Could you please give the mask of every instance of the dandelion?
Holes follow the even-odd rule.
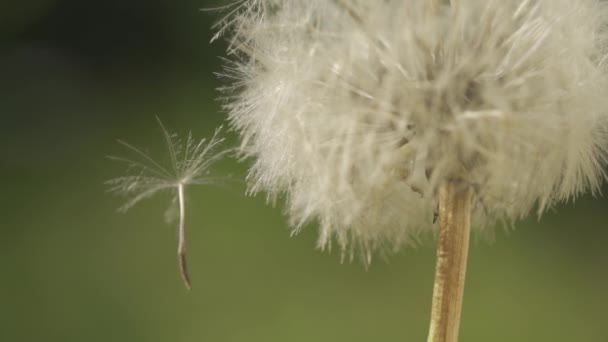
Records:
[[[172,203],[177,205],[179,222],[177,230],[178,234],[177,252],[180,274],[187,289],[191,289],[191,283],[187,267],[186,252],[185,220],[186,212],[185,188],[190,185],[204,185],[217,183],[218,179],[209,175],[211,166],[230,151],[224,150],[217,151],[218,146],[224,142],[224,138],[220,137],[221,128],[217,129],[211,139],[194,140],[191,131],[184,142],[175,134],[169,133],[158,117],[158,123],[163,133],[169,157],[169,165],[163,165],[141,149],[121,140],[117,141],[122,145],[133,155],[129,158],[110,156],[109,159],[127,164],[130,175],[119,177],[106,182],[110,192],[125,196],[130,199],[118,210],[126,211],[141,201],[161,192],[167,191],[172,193],[173,197]],[[171,206],[167,212],[166,219],[171,220],[171,211],[175,206]]]
[[[254,161],[249,174],[251,192],[267,192],[271,201],[284,193],[290,220],[295,232],[312,220],[320,223],[319,247],[328,248],[334,240],[351,258],[358,250],[368,263],[374,250],[395,251],[415,241],[420,232],[438,232],[437,267],[429,341],[455,341],[458,334],[470,224],[479,232],[496,223],[510,224],[534,211],[539,215],[554,205],[589,191],[596,194],[606,176],[608,136],[608,91],[606,5],[599,0],[464,0],[451,2],[435,0],[251,0],[238,2],[221,22],[219,35],[229,35],[231,62],[226,65],[226,76],[234,81],[228,89],[230,120],[243,139],[241,152]]]

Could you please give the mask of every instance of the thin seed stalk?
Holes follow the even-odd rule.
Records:
[[[459,330],[464,289],[469,242],[472,190],[461,182],[453,181],[444,184],[439,191],[439,231],[434,288],[432,302],[431,319],[428,342],[457,342]]]
[[[185,206],[184,185],[180,183],[178,187],[179,220],[178,235],[178,247],[177,251],[178,263],[181,276],[185,286],[189,291],[191,288],[191,283],[188,271],[187,264],[187,256],[185,230]]]

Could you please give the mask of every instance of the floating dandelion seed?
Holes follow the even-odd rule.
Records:
[[[480,231],[496,222],[510,223],[536,211],[539,215],[557,203],[589,191],[597,193],[606,175],[608,138],[607,5],[599,0],[463,0],[457,1],[423,0],[240,0],[222,22],[219,34],[230,35],[229,53],[235,59],[226,66],[226,75],[234,82],[228,107],[231,123],[242,135],[242,153],[254,160],[249,175],[251,192],[268,192],[271,199],[286,194],[287,211],[295,231],[311,220],[320,222],[319,246],[328,247],[333,239],[350,255],[359,250],[368,263],[374,250],[398,250],[422,232],[439,231],[438,255],[430,341],[456,341],[469,235],[469,222]]]
[[[211,139],[194,140],[191,131],[184,142],[175,134],[170,133],[157,117],[158,123],[162,131],[166,144],[169,157],[169,168],[163,165],[141,149],[121,140],[117,141],[133,154],[130,158],[110,156],[109,159],[127,164],[130,175],[118,177],[107,182],[110,191],[130,198],[119,210],[126,211],[141,201],[163,191],[170,191],[174,196],[172,202],[177,204],[179,220],[178,227],[178,243],[177,250],[179,269],[186,288],[191,289],[191,283],[187,267],[186,253],[185,220],[185,188],[190,185],[199,185],[214,184],[221,179],[209,176],[210,167],[227,154],[229,150],[216,151],[218,147],[225,139],[220,137],[221,128],[217,129]]]

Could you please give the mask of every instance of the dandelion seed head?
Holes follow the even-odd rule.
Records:
[[[596,0],[461,0],[452,8],[426,0],[253,0],[239,2],[222,22],[221,34],[229,35],[231,59],[224,74],[234,83],[227,90],[231,124],[242,134],[242,153],[254,160],[249,175],[252,193],[267,191],[270,201],[285,193],[288,213],[295,232],[311,220],[320,222],[320,247],[327,247],[334,238],[342,248],[359,247],[368,252],[382,246],[396,249],[414,240],[418,233],[431,230],[438,187],[447,180],[459,180],[474,189],[473,225],[481,229],[498,221],[512,222],[534,211],[540,214],[557,203],[588,191],[597,192],[606,175],[608,136],[608,97],[606,5]]]

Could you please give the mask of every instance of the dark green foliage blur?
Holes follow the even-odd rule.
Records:
[[[175,226],[165,224],[163,214],[170,196],[149,199],[123,216],[115,211],[124,201],[105,193],[104,180],[124,174],[124,168],[103,157],[125,152],[114,140],[120,138],[162,157],[163,138],[154,118],[158,115],[172,131],[207,136],[224,121],[216,88],[223,84],[217,76],[225,46],[222,42],[208,44],[219,14],[199,11],[219,2],[156,0],[136,1],[32,0],[0,4],[0,166],[2,190],[0,204],[0,341],[106,342],[111,341],[314,342],[426,341],[434,270],[434,240],[385,259],[378,258],[367,271],[359,262],[340,264],[339,251],[322,252],[315,249],[316,227],[310,225],[298,237],[291,237],[280,207],[266,207],[263,196],[246,198],[244,182],[231,182],[219,187],[189,187],[188,237],[193,290],[187,293],[180,280],[175,257]],[[472,243],[461,333],[462,342],[563,341],[608,341],[606,318],[608,298],[608,200],[585,197],[556,209],[539,221],[532,217],[510,232],[497,228],[493,243],[481,238]],[[228,160],[217,167],[216,174],[243,179],[247,164]],[[234,133],[229,133],[229,145],[237,144]]]

